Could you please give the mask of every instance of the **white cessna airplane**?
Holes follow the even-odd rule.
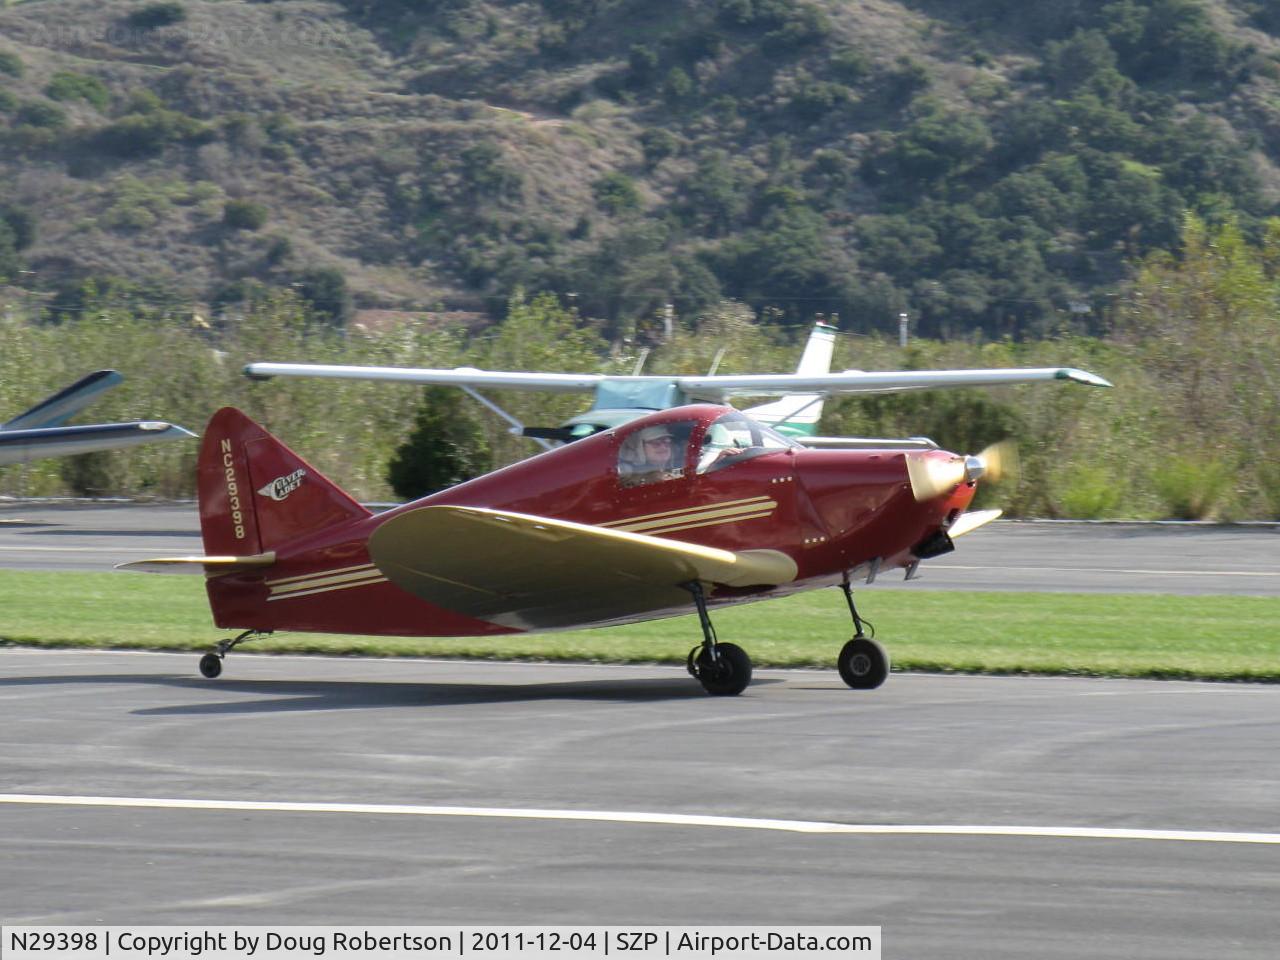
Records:
[[[45,458],[121,448],[162,440],[178,439],[196,436],[184,428],[160,421],[143,421],[67,426],[65,422],[105,391],[123,380],[122,375],[112,370],[100,370],[86,376],[19,415],[0,425],[0,466]]]
[[[459,387],[513,424],[513,430],[549,446],[548,441],[570,442],[618,426],[651,412],[697,402],[728,403],[731,398],[779,396],[783,399],[744,410],[751,418],[769,425],[807,446],[885,446],[889,444],[933,445],[917,437],[907,441],[852,438],[824,438],[814,436],[826,397],[843,394],[870,394],[953,386],[988,386],[1057,380],[1110,388],[1108,380],[1075,368],[1027,368],[870,372],[855,370],[829,373],[836,329],[819,321],[812,332],[795,374],[677,376],[485,371],[468,367],[440,369],[260,362],[246,364],[245,375],[258,380],[281,376],[376,380]],[[556,428],[526,427],[477,392],[482,388],[594,393],[592,408]]]

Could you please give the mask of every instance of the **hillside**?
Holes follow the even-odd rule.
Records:
[[[351,307],[499,312],[514,288],[557,290],[615,334],[647,325],[668,302],[687,318],[728,296],[788,322],[838,312],[846,329],[866,329],[908,309],[923,334],[1028,334],[1096,325],[1133,258],[1175,243],[1187,211],[1217,222],[1232,216],[1251,234],[1280,206],[1280,13],[1262,0],[478,0],[92,2],[88,0],[29,0],[0,9],[0,276],[74,309],[85,281],[140,304],[234,305],[260,285],[291,286],[321,310],[343,317]]]

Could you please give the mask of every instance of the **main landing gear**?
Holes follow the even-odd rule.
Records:
[[[208,653],[201,657],[199,664],[200,673],[206,678],[211,679],[218,677],[222,671],[222,662],[228,652],[240,643],[256,636],[264,636],[273,632],[268,630],[249,629],[235,637],[221,640],[217,643],[216,652]]]
[[[703,643],[689,652],[687,663],[688,672],[699,681],[707,693],[718,696],[732,696],[740,693],[750,684],[752,673],[752,663],[746,652],[740,647],[731,643],[718,643],[708,614],[705,595],[701,583],[692,581],[683,585],[692,594],[698,613],[704,637]]]
[[[691,649],[687,661],[688,672],[699,681],[708,694],[720,696],[738,695],[749,685],[752,675],[752,661],[743,649],[733,643],[719,643],[708,614],[705,594],[701,583],[692,581],[681,585],[690,592],[696,606],[704,638],[702,644]],[[874,627],[869,636],[864,628],[872,625],[859,617],[847,576],[841,584],[855,628],[855,635],[842,648],[837,658],[837,667],[842,680],[850,687],[856,689],[875,689],[884,683],[890,671],[890,657],[885,648],[873,638]]]
[[[887,678],[890,668],[890,658],[884,647],[864,632],[863,621],[857,612],[848,577],[841,584],[855,627],[855,636],[844,645],[837,658],[837,667],[843,681],[850,687],[856,689],[873,689],[880,686]]]

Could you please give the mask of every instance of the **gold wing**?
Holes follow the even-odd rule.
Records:
[[[696,580],[711,586],[772,586],[793,581],[798,571],[790,557],[776,550],[728,551],[662,538],[512,512],[460,506],[430,506],[389,518],[372,533],[368,546],[371,558],[389,580],[408,592],[435,605],[485,621],[524,630],[549,629],[619,621],[692,606],[689,592],[680,585]]]

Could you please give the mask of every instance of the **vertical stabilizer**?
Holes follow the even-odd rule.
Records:
[[[744,411],[755,420],[771,425],[784,434],[810,436],[814,434],[823,409],[826,394],[798,394],[786,396],[777,401],[749,408]],[[819,321],[814,326],[796,371],[800,376],[821,376],[829,373],[834,349],[836,328]]]
[[[212,417],[204,434],[198,466],[198,488],[201,524],[205,553],[212,556],[241,556],[275,550],[281,545],[338,524],[370,517],[369,511],[249,417],[234,408],[223,408]]]

